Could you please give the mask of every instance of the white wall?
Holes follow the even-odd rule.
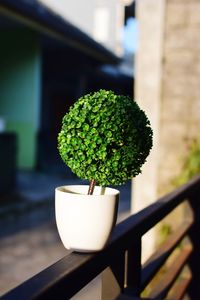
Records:
[[[72,1],[68,0],[61,0],[57,1],[53,0],[38,0],[43,4],[59,15],[73,24],[96,40],[120,56],[122,53],[122,35],[124,15],[124,5],[122,0],[83,0],[85,1],[75,0]]]

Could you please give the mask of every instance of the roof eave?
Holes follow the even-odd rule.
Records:
[[[116,64],[120,63],[120,58],[104,47],[95,41],[86,34],[76,27],[48,9],[44,6],[35,1],[17,0],[19,1],[7,0],[1,0],[0,5],[0,12],[32,28],[33,28],[42,33],[57,39],[61,41],[69,46],[78,50],[103,63]]]

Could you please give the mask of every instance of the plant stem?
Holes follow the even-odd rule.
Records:
[[[101,195],[105,195],[105,193],[106,187],[101,187]]]
[[[90,182],[89,188],[88,191],[88,195],[92,195],[96,184],[96,180],[92,179]]]

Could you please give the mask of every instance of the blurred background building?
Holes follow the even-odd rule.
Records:
[[[123,33],[126,18],[134,14],[134,9],[128,6],[131,1],[80,1],[77,5],[77,1],[27,1],[21,0],[16,2],[6,0],[1,2],[0,13],[0,37],[1,41],[0,54],[0,66],[1,70],[0,79],[1,84],[0,95],[0,117],[4,126],[5,133],[12,132],[12,137],[7,137],[5,152],[10,151],[8,155],[10,162],[10,172],[6,182],[6,176],[2,177],[1,190],[6,190],[14,181],[10,181],[12,168],[16,157],[16,169],[35,170],[54,172],[66,172],[66,168],[59,159],[56,147],[57,134],[60,128],[62,117],[75,100],[82,95],[102,88],[111,89],[118,93],[127,94],[133,97],[133,62],[131,54],[124,64]],[[4,169],[8,169],[8,161],[3,160]]]
[[[60,0],[62,1],[46,0],[39,0],[39,2],[43,4],[54,12],[58,14],[71,23],[75,26],[79,28],[91,37],[96,41],[102,44],[113,52],[117,55],[121,56],[124,52],[122,41],[123,30],[125,14],[125,5],[131,2],[130,0],[125,1],[121,0],[120,1],[112,0],[108,1],[104,0],[92,0],[79,1],[78,6],[76,1]]]
[[[0,5],[0,164],[1,168],[0,175],[0,239],[0,278],[0,295],[60,258],[67,254],[60,241],[56,229],[54,213],[54,190],[56,186],[77,183],[78,179],[74,177],[70,170],[62,163],[57,150],[57,135],[61,125],[61,120],[71,104],[82,95],[102,88],[111,89],[117,93],[133,96],[133,42],[124,39],[129,18],[134,18],[134,7],[131,1],[71,1],[1,0]],[[130,182],[121,190],[124,200],[120,205],[120,212],[128,209],[130,205]]]

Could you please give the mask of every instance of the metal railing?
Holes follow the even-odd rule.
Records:
[[[110,241],[104,250],[93,254],[80,254],[75,252],[70,254],[3,296],[2,299],[7,300],[52,299],[63,300],[69,299],[79,291],[93,279],[102,272],[102,300],[123,299],[147,299],[140,295],[145,288],[153,279],[153,283],[148,295],[149,299],[181,299],[187,291],[188,299],[200,300],[200,185],[200,175],[185,185],[168,195],[163,197],[138,213],[128,218],[116,226]],[[147,261],[143,266],[141,263],[141,241],[142,237],[147,231],[151,229],[178,206],[184,202],[188,202],[188,211],[184,221],[167,239],[159,248]],[[157,273],[163,266],[168,259],[167,267],[158,276]],[[184,268],[186,263],[190,271],[185,273]],[[178,255],[173,255],[178,246]],[[185,240],[186,235],[188,237],[186,242]],[[168,257],[171,257],[169,264]]]

